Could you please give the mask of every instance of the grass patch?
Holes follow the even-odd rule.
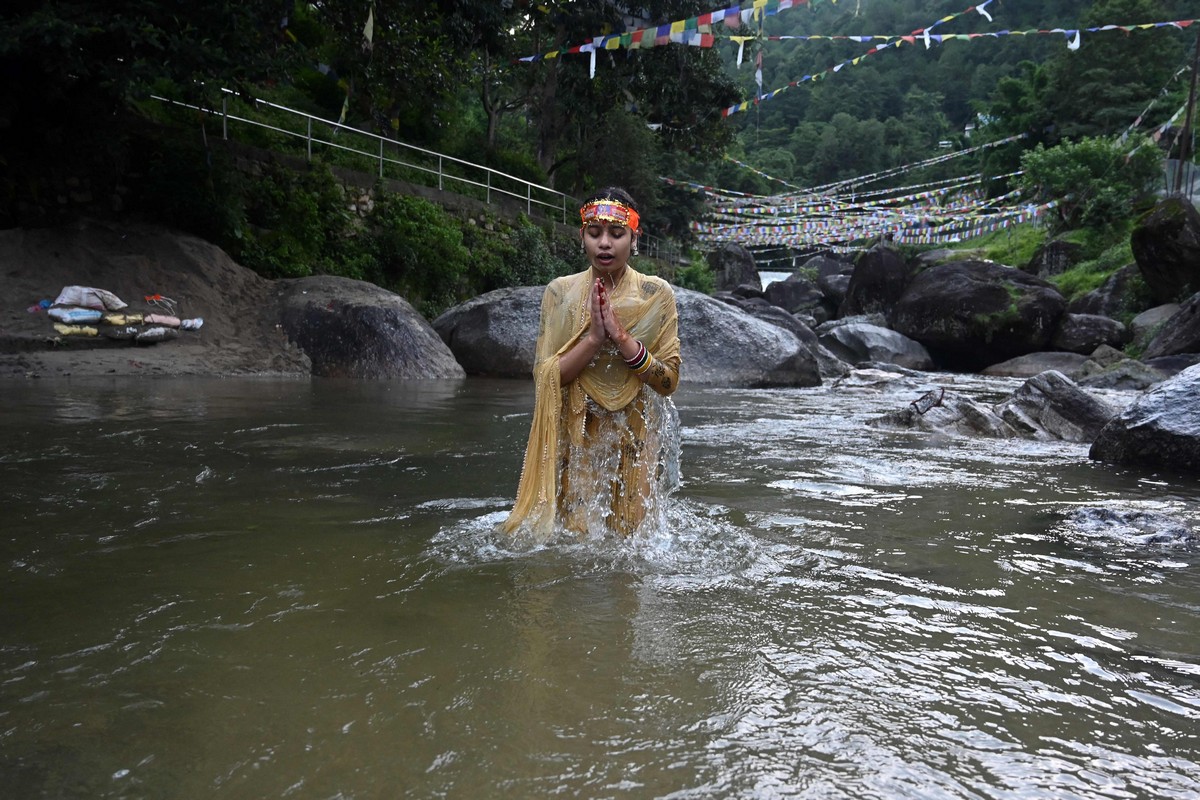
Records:
[[[1011,266],[1020,267],[1029,263],[1037,251],[1047,240],[1047,231],[1040,224],[1026,223],[971,239],[956,246],[955,249],[968,249],[974,251],[982,251],[984,257],[988,260]]]
[[[1083,261],[1064,272],[1049,279],[1068,301],[1102,286],[1113,273],[1134,261],[1128,237],[1115,244],[1111,244],[1093,257]],[[1096,243],[1080,242],[1085,248],[1085,253],[1090,243],[1094,247]]]

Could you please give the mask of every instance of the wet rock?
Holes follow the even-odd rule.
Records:
[[[1059,440],[1073,442],[1091,442],[1115,413],[1107,404],[1087,393],[1060,372],[1048,371],[1029,379],[1007,399],[995,406],[996,413],[1022,437],[1043,440]]]
[[[742,285],[755,286],[760,292],[763,287],[754,258],[751,252],[743,246],[735,244],[726,244],[709,254],[707,260],[715,275],[715,282],[717,290],[730,290]]]
[[[1133,359],[1124,358],[1115,363],[1103,366],[1091,359],[1086,362],[1076,378],[1079,385],[1089,388],[1100,389],[1128,390],[1143,391],[1167,378],[1168,374],[1149,365]]]
[[[1055,370],[1073,379],[1077,379],[1088,360],[1087,356],[1072,352],[1051,351],[1034,353],[1016,357],[987,367],[980,374],[999,377],[1031,378],[1048,370]]]
[[[516,287],[494,290],[447,310],[433,321],[433,327],[468,374],[512,378],[532,378],[541,303],[544,287]]]
[[[816,386],[821,384],[821,373],[815,356],[794,333],[758,319],[735,307],[698,292],[676,287],[683,366],[681,380],[694,384],[740,387]]]
[[[1200,365],[1195,365],[1164,381],[1142,395],[1104,427],[1091,447],[1089,456],[1094,460],[1125,465],[1195,471],[1200,471]]]
[[[917,370],[933,370],[933,362],[927,350],[919,343],[887,328],[865,323],[853,322],[837,326],[819,337],[820,342],[841,360],[854,364],[865,361],[892,363],[905,368]]]
[[[1136,225],[1130,236],[1130,245],[1139,268],[1152,293],[1159,302],[1176,302],[1200,291],[1200,214],[1190,200],[1177,196],[1164,199]]]
[[[1130,334],[1124,325],[1118,321],[1104,316],[1087,314],[1067,313],[1062,315],[1050,342],[1052,349],[1088,355],[1101,345],[1122,346],[1130,339]]]
[[[748,387],[821,385],[821,375],[816,358],[795,333],[758,319],[736,306],[695,291],[674,287],[679,317],[682,358],[682,381],[693,384]],[[434,327],[469,374],[530,378],[532,376],[543,286],[495,290],[445,312],[434,321]]]
[[[1147,346],[1143,356],[1149,358],[1187,353],[1200,353],[1200,291],[1185,301],[1177,312],[1164,322],[1158,332]]]
[[[963,436],[985,436],[991,438],[1014,438],[1018,433],[989,406],[952,391],[939,392],[936,398],[923,395],[899,410],[867,422],[872,427],[890,430],[913,430],[936,434],[951,434]]]
[[[763,299],[753,299],[739,300],[734,297],[732,304],[758,319],[792,332],[813,354],[817,360],[822,379],[838,377],[846,374],[851,367],[819,342],[818,337],[808,325],[797,316]]]
[[[281,281],[278,285],[282,326],[288,338],[300,347],[312,362],[312,374],[321,377],[441,379],[463,377],[465,373],[429,323],[403,298],[366,282],[330,276],[317,276]]]
[[[878,312],[886,314],[903,294],[912,276],[912,269],[898,252],[886,246],[876,246],[862,254],[856,262],[845,296],[837,316],[846,317]]]
[[[915,399],[906,407],[869,422],[870,426],[896,430],[917,430],[931,433],[1080,442],[1090,441],[1113,414],[1107,404],[1085,393],[1061,373],[1051,371],[1031,378],[1004,401],[990,406],[952,391],[937,388],[935,397],[927,394]]]
[[[912,281],[891,312],[889,327],[927,346],[937,364],[948,368],[974,371],[1017,356],[1046,350],[1065,307],[1063,296],[1049,283],[1016,269],[987,261],[969,261],[938,265],[919,273]]]

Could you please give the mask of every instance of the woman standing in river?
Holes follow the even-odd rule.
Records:
[[[680,366],[677,308],[670,284],[659,278],[639,273],[629,265],[629,257],[636,254],[641,221],[635,203],[625,190],[611,186],[595,194],[580,208],[582,245],[590,266],[582,273],[553,279],[543,295],[534,370],[535,407],[516,503],[503,528],[507,533],[545,542],[561,529],[577,534],[633,533],[665,494],[668,469],[663,462],[676,414],[669,398],[678,385]]]

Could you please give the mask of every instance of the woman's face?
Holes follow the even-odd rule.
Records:
[[[595,220],[583,227],[581,234],[586,254],[592,267],[601,274],[611,274],[619,272],[627,265],[631,253],[632,245],[636,235],[626,226],[616,222]]]

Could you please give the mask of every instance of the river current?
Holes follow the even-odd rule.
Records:
[[[1020,382],[941,374],[881,384],[866,374],[837,387],[767,390],[682,388],[675,397],[681,423],[681,485],[667,508],[667,526],[630,541],[585,541],[518,550],[493,532],[513,500],[533,401],[530,381],[350,382],[269,379],[43,380],[0,384],[0,471],[4,501],[0,542],[0,788],[4,798],[1195,798],[1200,784],[1200,543],[1080,520],[1085,509],[1142,512],[1200,532],[1200,480],[1089,462],[1086,445],[951,438],[881,431],[865,424],[940,385],[994,403]]]

